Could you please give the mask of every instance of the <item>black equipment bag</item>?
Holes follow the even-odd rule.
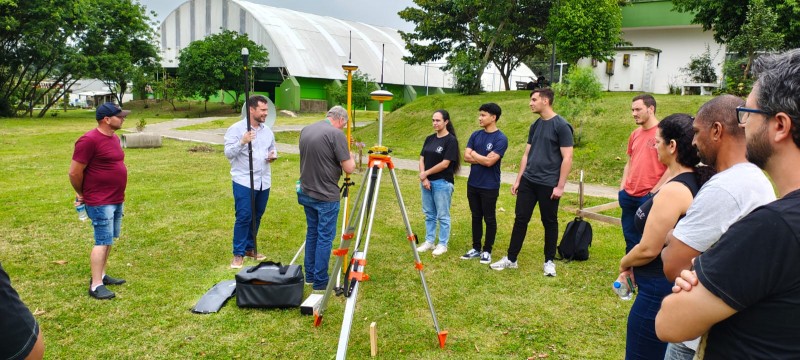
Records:
[[[593,234],[591,224],[585,221],[581,217],[577,217],[568,223],[563,235],[562,239],[557,248],[560,259],[571,261],[572,260],[577,260],[581,261],[588,260],[589,256],[589,248],[591,245]]]
[[[302,301],[303,291],[303,274],[301,265],[291,265],[283,266],[280,262],[265,261],[255,266],[242,269],[235,277],[237,305],[241,307],[260,308],[282,308],[299,307]]]
[[[593,234],[591,224],[583,220],[580,213],[583,209],[583,174],[583,169],[580,173],[579,190],[579,215],[572,221],[568,223],[560,243],[557,248],[560,260],[577,260],[581,261],[588,260],[589,256],[589,248],[591,245]]]

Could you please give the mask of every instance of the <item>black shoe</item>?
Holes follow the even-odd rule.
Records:
[[[103,281],[103,285],[120,285],[126,283],[126,281],[127,280],[114,278],[107,275],[105,275],[102,280]]]
[[[90,287],[88,292],[90,296],[96,299],[102,300],[107,299],[111,299],[115,297],[115,294],[107,289],[104,285],[99,285],[93,292]]]

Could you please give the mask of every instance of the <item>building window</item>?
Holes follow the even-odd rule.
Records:
[[[630,66],[630,54],[624,54],[623,57],[623,66],[628,67]]]
[[[598,63],[598,60],[593,58],[591,60],[591,66],[593,67],[597,67]]]
[[[615,61],[614,59],[608,59],[606,63],[606,74],[610,76],[614,75]]]

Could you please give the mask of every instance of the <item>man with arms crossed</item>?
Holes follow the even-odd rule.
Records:
[[[264,260],[265,256],[255,251],[255,244],[261,220],[266,208],[269,197],[271,185],[271,164],[277,157],[275,138],[270,128],[264,124],[268,113],[268,100],[263,95],[253,95],[247,101],[250,113],[250,132],[245,118],[230,126],[226,132],[224,152],[231,165],[231,173],[236,218],[233,231],[232,245],[233,259],[230,266],[235,269],[241,268],[245,256],[259,261]],[[251,209],[250,156],[250,145],[252,149],[253,191],[255,209]],[[255,228],[253,228],[253,211],[255,211]]]
[[[472,248],[460,258],[466,260],[480,257],[480,264],[489,264],[491,260],[491,254],[497,230],[496,213],[496,205],[499,194],[501,171],[501,160],[508,146],[508,138],[497,128],[496,123],[501,115],[501,109],[496,103],[488,103],[480,106],[478,120],[482,129],[474,132],[470,137],[467,143],[464,155],[464,160],[471,164],[468,181],[467,195],[472,217]],[[481,239],[483,235],[483,224],[485,220],[486,226],[485,244],[481,248]]]
[[[800,300],[800,214],[800,95],[800,48],[780,55],[763,55],[754,63],[753,72],[758,78],[743,108],[737,108],[738,121],[745,128],[748,160],[766,171],[775,183],[780,199],[756,209],[731,226],[715,245],[694,259],[694,271],[684,270],[676,281],[673,294],[665,298],[656,319],[656,330],[660,340],[672,342],[684,341],[703,335],[696,356],[701,359],[761,358],[765,359],[794,358],[800,353]]]
[[[76,193],[76,203],[85,203],[88,217],[93,221],[95,244],[90,254],[91,279],[89,284],[88,295],[96,299],[110,299],[115,297],[114,293],[107,289],[105,285],[119,285],[125,283],[125,280],[111,277],[106,274],[106,265],[114,240],[120,236],[125,192],[127,181],[127,169],[124,163],[124,156],[119,137],[114,133],[121,128],[125,118],[130,112],[111,102],[107,102],[99,106],[96,111],[97,127],[80,137],[76,142],[69,173],[70,182]]]
[[[625,250],[626,255],[641,239],[641,234],[637,232],[634,223],[635,214],[640,206],[647,201],[666,179],[664,178],[666,168],[659,160],[655,145],[655,137],[657,130],[658,120],[655,115],[656,107],[656,100],[650,94],[642,94],[633,98],[631,107],[633,119],[640,127],[634,130],[629,137],[627,148],[628,159],[624,168],[618,195],[618,201],[622,211],[621,219],[623,234],[626,245]]]
[[[501,270],[508,268],[517,268],[517,257],[520,252],[527,232],[527,228],[537,201],[540,206],[541,221],[544,228],[544,260],[543,271],[545,276],[556,276],[556,270],[554,261],[558,237],[558,223],[557,214],[559,201],[563,193],[572,163],[573,151],[573,137],[572,128],[564,118],[554,112],[552,108],[554,93],[550,88],[534,90],[531,94],[529,105],[533,113],[540,116],[530,127],[528,141],[520,163],[520,169],[511,190],[512,195],[518,195],[515,208],[515,219],[507,256],[490,265],[492,269]]]
[[[346,110],[340,106],[335,106],[328,111],[326,119],[302,128],[299,140],[301,190],[297,193],[299,203],[303,205],[306,217],[307,229],[305,244],[305,281],[312,284],[313,290],[325,290],[329,279],[328,268],[333,240],[336,234],[336,226],[340,207],[338,182],[343,171],[349,174],[355,170],[355,163],[352,155],[349,151],[346,137],[341,130],[346,126],[348,117]]]
[[[694,133],[693,143],[703,163],[714,168],[718,172],[704,184],[693,201],[685,216],[667,236],[667,245],[662,252],[665,276],[671,280],[679,276],[680,271],[691,267],[691,259],[710,248],[730,226],[757,207],[775,200],[774,192],[771,184],[762,171],[746,159],[746,141],[743,127],[739,127],[735,107],[744,106],[744,102],[741,98],[731,95],[721,95],[706,103],[700,108],[693,123]],[[698,339],[682,343],[672,343],[668,345],[665,360],[693,359],[699,340]]]

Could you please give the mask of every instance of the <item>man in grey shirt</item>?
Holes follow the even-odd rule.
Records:
[[[716,169],[718,173],[704,184],[693,201],[685,216],[667,236],[667,246],[661,251],[665,274],[669,280],[679,276],[681,271],[690,268],[692,259],[714,245],[729,227],[757,207],[775,200],[775,194],[770,182],[759,168],[746,160],[746,142],[744,129],[738,126],[736,107],[745,105],[743,99],[730,95],[721,95],[704,104],[699,110],[693,124],[695,135],[693,141],[703,163]],[[688,342],[669,344],[665,356],[666,360],[693,359],[699,338]]]
[[[300,167],[300,190],[297,195],[299,203],[304,206],[307,224],[307,231],[305,243],[305,281],[312,284],[314,290],[325,290],[329,279],[328,268],[333,240],[336,234],[336,227],[339,211],[339,188],[338,183],[343,171],[349,174],[355,170],[355,163],[352,155],[349,151],[346,137],[341,130],[347,123],[348,116],[346,110],[340,106],[334,106],[328,112],[325,120],[304,127],[299,137]]]

